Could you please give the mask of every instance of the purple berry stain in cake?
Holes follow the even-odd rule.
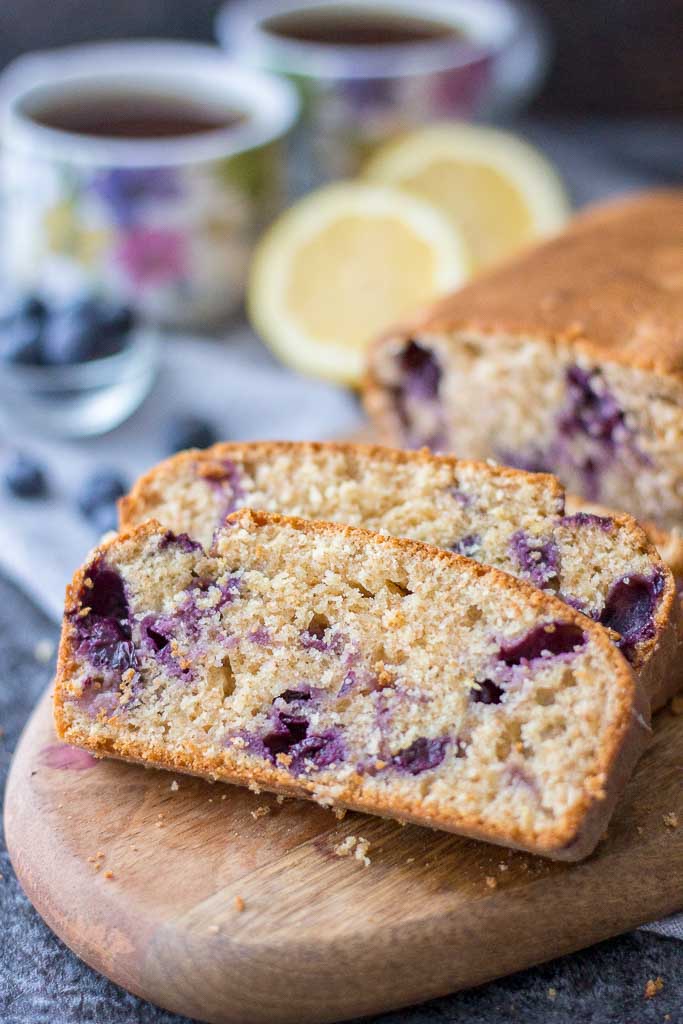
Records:
[[[495,456],[498,461],[504,465],[512,467],[525,472],[534,473],[546,473],[551,471],[551,468],[548,456],[539,450],[533,450],[525,452],[521,452],[505,448],[496,448],[495,452]]]
[[[470,534],[461,538],[452,545],[451,549],[454,553],[462,555],[469,558],[475,557],[481,546],[481,537],[477,534]]]
[[[191,539],[187,533],[176,534],[170,530],[165,533],[160,542],[159,549],[163,550],[171,546],[175,546],[185,553],[202,550],[202,545],[198,542]]]
[[[455,502],[463,508],[469,507],[472,503],[472,495],[458,487],[454,487],[449,489],[450,496],[454,499]]]
[[[116,571],[107,566],[102,558],[98,558],[87,571],[86,579],[79,592],[80,609],[89,608],[88,614],[71,613],[70,618],[75,628],[78,640],[77,653],[97,668],[121,675],[129,669],[138,669],[137,651],[132,641],[128,603],[122,578]]]
[[[641,574],[633,574],[621,578],[614,583],[608,593],[605,604],[599,618],[600,623],[620,634],[621,639],[618,644],[625,656],[631,658],[634,646],[655,636],[655,623],[654,618],[658,604],[665,587],[665,576],[659,571],[648,577]]]
[[[593,527],[598,528],[606,532],[611,532],[614,528],[614,521],[612,518],[591,513],[581,511],[571,515],[562,517],[561,526],[572,527]]]
[[[203,462],[196,465],[202,478],[210,484],[222,500],[217,528],[221,527],[225,518],[240,507],[245,497],[245,492],[240,471],[233,461],[229,459],[222,459],[208,464]]]
[[[262,738],[253,737],[249,745],[254,752],[260,752],[272,762],[286,768],[295,775],[311,770],[319,770],[344,759],[346,750],[339,730],[332,728],[317,734],[309,734],[309,719],[303,714],[290,712],[278,709],[273,712],[270,729]]]
[[[397,363],[399,382],[392,390],[394,404],[405,434],[407,443],[412,447],[426,445],[434,449],[444,449],[443,411],[439,401],[439,391],[442,374],[442,370],[434,352],[413,340],[409,340],[398,356]],[[419,435],[415,433],[414,414],[416,407],[420,409],[420,421],[429,421],[430,427],[426,432],[421,428]]]
[[[523,574],[528,577],[533,584],[541,589],[547,588],[551,582],[559,577],[559,550],[555,541],[549,537],[532,537],[522,530],[518,530],[510,539],[510,552]]]
[[[480,703],[486,705],[496,705],[500,703],[504,694],[504,689],[493,681],[488,678],[477,682],[469,691],[469,696],[472,703]]]
[[[247,634],[247,639],[258,646],[269,647],[267,646],[272,646],[273,642],[272,636],[265,626],[262,625],[255,628]]]
[[[557,420],[558,438],[553,448],[553,461],[564,462],[581,475],[584,491],[591,500],[599,499],[601,489],[600,478],[617,454],[630,456],[642,464],[648,464],[648,460],[635,443],[633,431],[626,422],[626,414],[607,387],[599,369],[587,370],[572,364],[565,372],[567,403]]]
[[[340,656],[346,644],[346,638],[340,633],[334,632],[323,616],[314,615],[307,628],[300,633],[300,641],[303,647],[308,650],[314,650],[324,653],[332,653]]]
[[[550,624],[535,626],[518,640],[501,645],[498,659],[510,667],[534,661],[541,658],[572,654],[587,643],[587,635],[581,627],[573,622],[555,622]]]
[[[429,738],[425,737],[418,737],[412,744],[396,753],[391,760],[392,766],[413,775],[417,775],[436,768],[443,762],[449,741],[448,737]]]

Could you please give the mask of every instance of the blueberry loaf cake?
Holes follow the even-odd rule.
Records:
[[[195,541],[149,522],[99,548],[68,589],[54,704],[59,737],[101,755],[109,755],[416,822],[567,860],[588,855],[602,833],[619,792],[648,738],[648,701],[637,678],[604,629],[553,597],[497,570],[436,548],[351,527],[244,510],[230,516],[207,553]]]
[[[485,464],[367,445],[268,443],[220,444],[206,450],[185,452],[168,459],[142,478],[120,505],[123,530],[154,517],[176,533],[186,533],[206,546],[228,513],[243,506],[307,518],[341,522],[436,545],[504,570],[556,595],[621,635],[616,640],[639,674],[655,708],[661,705],[678,689],[683,673],[677,626],[679,611],[672,575],[638,525],[629,516],[564,515],[564,492],[554,477]]]
[[[475,458],[491,457],[517,467],[555,472],[571,492],[669,528],[683,525],[683,190],[656,192],[607,204],[576,218],[568,230],[500,268],[484,274],[404,327],[388,333],[371,348],[365,396],[367,408],[384,442],[415,447],[425,445]]]

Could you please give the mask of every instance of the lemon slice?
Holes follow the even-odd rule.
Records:
[[[254,327],[284,362],[299,370],[351,385],[359,383],[364,370],[365,350],[370,340],[394,321],[414,311],[421,304],[459,285],[469,273],[469,258],[460,233],[426,201],[390,186],[351,182],[324,187],[298,202],[276,221],[258,245],[252,265],[248,290],[248,310]]]
[[[431,126],[409,134],[381,148],[366,165],[363,176],[370,180],[400,186],[438,206],[464,234],[476,270],[496,263],[529,242],[559,230],[567,220],[570,206],[560,180],[548,162],[532,147],[513,135],[486,127],[460,123]]]

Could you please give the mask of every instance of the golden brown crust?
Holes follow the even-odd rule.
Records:
[[[136,482],[130,493],[118,501],[121,530],[128,530],[147,519],[163,499],[164,479],[182,474],[183,468],[193,465],[208,468],[225,460],[250,466],[264,462],[284,453],[305,455],[336,452],[367,460],[380,459],[401,465],[433,463],[450,466],[453,470],[474,467],[490,477],[507,478],[514,481],[534,481],[551,495],[552,503],[560,508],[564,497],[564,488],[552,474],[535,474],[487,462],[459,459],[451,455],[435,455],[428,449],[413,451],[373,445],[338,442],[273,442],[222,442],[203,450],[194,449],[179,453],[158,464]],[[677,692],[683,681],[683,661],[679,639],[681,612],[675,584],[656,546],[646,532],[632,516],[591,505],[597,512],[613,519],[617,529],[628,535],[634,548],[645,552],[650,560],[666,577],[665,587],[655,615],[656,635],[640,647],[637,667],[651,700],[652,711],[658,710]],[[590,507],[578,499],[569,498],[567,503],[569,511]]]
[[[548,492],[553,501],[560,502],[565,492],[555,475],[540,473],[530,473],[504,466],[495,466],[483,461],[461,459],[451,455],[432,453],[428,448],[409,450],[373,444],[361,444],[346,442],[306,442],[266,441],[262,442],[220,442],[206,449],[191,449],[178,453],[159,463],[138,479],[129,493],[118,501],[120,529],[130,529],[147,518],[147,510],[158,505],[160,482],[166,474],[175,473],[185,465],[194,463],[205,466],[227,459],[240,463],[253,464],[287,453],[313,454],[332,453],[352,454],[359,459],[386,459],[398,465],[432,463],[465,469],[471,466],[512,480],[533,479]]]
[[[552,343],[567,343],[594,359],[647,370],[683,381],[683,190],[652,191],[596,206],[575,218],[565,231],[500,267],[486,273],[386,335],[375,344],[380,347],[387,338],[405,337],[413,333],[442,334],[472,331],[480,334],[525,335]],[[370,370],[365,396],[372,411],[376,408],[376,383]]]
[[[74,628],[66,617],[60,648],[55,695],[55,717],[58,735],[65,741],[86,747],[96,753],[238,783],[259,786],[289,795],[299,795],[375,814],[397,818],[527,850],[561,860],[576,860],[588,855],[599,840],[619,793],[649,738],[647,696],[628,665],[611,643],[605,630],[558,600],[498,570],[475,563],[459,555],[413,541],[380,535],[357,527],[292,518],[244,509],[231,515],[228,521],[252,530],[280,524],[314,537],[326,534],[348,537],[353,542],[387,546],[390,550],[431,562],[439,561],[476,578],[487,576],[504,593],[520,595],[535,609],[581,626],[613,669],[614,720],[603,741],[595,767],[585,783],[581,798],[557,824],[531,835],[516,827],[495,827],[465,815],[428,813],[418,804],[395,795],[370,799],[363,796],[360,776],[335,789],[331,798],[318,779],[294,778],[283,768],[257,763],[247,771],[237,763],[234,753],[228,748],[218,756],[208,757],[189,743],[183,752],[174,754],[161,748],[144,745],[121,734],[121,739],[96,740],[84,730],[66,725],[63,706],[74,661]],[[129,542],[141,548],[152,534],[165,532],[157,523],[149,522],[97,549],[98,556]],[[67,594],[67,611],[73,614],[81,611],[81,589],[88,573],[85,567],[77,572]]]

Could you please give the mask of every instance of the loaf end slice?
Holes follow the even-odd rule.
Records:
[[[411,821],[567,861],[588,855],[604,831],[617,798],[647,740],[647,699],[630,667],[602,629],[555,598],[497,570],[423,544],[381,536],[362,529],[243,510],[231,516],[209,552],[151,521],[101,547],[76,575],[68,591],[55,692],[55,718],[60,738],[101,754]]]

